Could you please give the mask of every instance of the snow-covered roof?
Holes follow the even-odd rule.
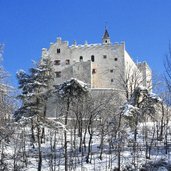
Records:
[[[71,79],[66,81],[62,84],[55,86],[55,88],[56,88],[58,92],[61,96],[65,94],[67,90],[68,89],[73,85],[75,84],[76,86],[82,89],[82,91],[87,92],[88,90],[88,85],[85,83],[75,78],[71,78]]]

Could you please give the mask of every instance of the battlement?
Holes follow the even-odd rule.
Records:
[[[63,41],[61,37],[57,37],[56,42],[50,44],[50,48],[47,50],[46,48],[42,48],[42,57],[47,56],[51,59],[54,64],[53,66],[56,74],[55,81],[61,83],[67,79],[71,77],[78,78],[82,81],[86,81],[91,84],[91,88],[102,89],[107,89],[124,90],[123,83],[126,75],[134,74],[136,70],[141,73],[138,79],[143,80],[143,85],[147,85],[147,83],[151,78],[151,70],[147,63],[145,62],[140,63],[136,64],[132,58],[127,52],[125,46],[125,41],[111,43],[109,34],[106,29],[101,43],[88,43],[86,40],[84,44],[79,44],[75,41],[70,46],[68,41]],[[146,78],[148,74],[148,79]]]
[[[137,63],[137,67],[140,68],[146,68],[151,71],[151,69],[147,63],[148,62],[145,61]]]

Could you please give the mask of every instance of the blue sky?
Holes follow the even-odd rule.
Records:
[[[90,43],[100,43],[104,31],[105,23],[107,23],[108,28],[112,43],[117,42],[125,41],[127,50],[134,60],[143,61],[147,61],[152,69],[154,73],[160,74],[164,71],[163,62],[165,54],[168,52],[169,41],[171,40],[171,0],[10,0],[0,0],[0,42],[5,44],[4,59],[3,64],[5,68],[11,75],[11,81],[13,85],[16,85],[16,79],[15,75],[17,70],[22,69],[28,70],[28,68],[32,66],[32,60],[38,61],[40,57],[42,48],[49,48],[50,42],[56,42],[56,37],[60,36],[64,40],[68,40],[71,44],[75,40],[80,44],[84,43],[86,39]]]

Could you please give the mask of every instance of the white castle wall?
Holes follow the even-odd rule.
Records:
[[[141,62],[143,63],[138,63],[138,65],[137,65],[139,70],[141,71],[143,80],[142,83],[143,81],[143,86],[144,86],[151,90],[152,88],[152,72],[150,68],[146,62]]]
[[[113,95],[115,98],[115,102],[123,103],[126,99],[125,87],[127,86],[130,92],[136,86],[141,85],[151,87],[152,85],[151,79],[152,75],[151,70],[147,64],[148,63],[141,63],[137,64],[133,61],[131,57],[125,49],[125,42],[110,44],[110,38],[107,37],[107,43],[103,37],[102,44],[92,44],[76,45],[76,43],[70,46],[69,46],[68,42],[64,41],[63,42],[61,38],[57,38],[57,41],[55,43],[51,43],[50,47],[48,50],[44,48],[42,50],[42,58],[47,57],[51,59],[56,76],[55,80],[53,84],[60,84],[67,80],[71,78],[76,78],[88,84],[91,89],[92,94],[98,96],[100,93],[103,96]],[[47,113],[48,117],[55,117],[59,116],[60,112],[63,112],[57,104],[58,98],[52,95],[52,97],[48,99],[47,109]],[[94,57],[94,61],[92,61],[92,54]],[[123,85],[127,82],[129,85]],[[56,74],[60,72],[60,78],[58,74]],[[91,72],[95,70],[95,73]],[[60,48],[60,54],[57,50],[59,51]],[[59,61],[58,65],[56,62]],[[128,83],[126,80],[128,78]]]
[[[57,37],[57,42],[51,44],[49,50],[43,49],[42,52],[42,57],[47,56],[51,59],[54,64],[53,66],[55,72],[61,72],[59,77],[55,77],[55,84],[60,84],[66,80],[72,77],[78,78],[82,81],[87,82],[91,88],[106,88],[123,89],[124,79],[126,79],[128,76],[136,74],[138,82],[139,83],[143,82],[142,85],[147,86],[147,81],[151,85],[150,79],[151,81],[151,71],[148,65],[137,66],[125,49],[125,43],[117,43],[111,44],[108,40],[108,44],[90,44],[78,45],[74,44],[69,47],[68,42],[60,40],[62,39]],[[55,61],[59,60],[60,64],[56,66]],[[57,49],[60,49],[60,53],[57,53]],[[94,56],[94,61],[92,61],[92,56]],[[69,61],[69,64],[66,62]]]

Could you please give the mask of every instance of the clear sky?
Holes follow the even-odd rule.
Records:
[[[100,43],[106,22],[107,24],[112,43],[117,42],[126,41],[126,49],[135,61],[147,61],[154,73],[161,73],[164,71],[163,62],[165,54],[168,52],[169,41],[171,40],[171,0],[0,0],[0,42],[5,44],[5,51],[3,57],[4,59],[3,64],[5,68],[11,75],[11,82],[16,86],[16,80],[15,75],[17,70],[21,69],[28,70],[28,68],[32,66],[32,60],[38,61],[40,57],[42,48],[49,48],[50,42],[55,42],[57,37],[62,37],[63,40],[68,40],[71,45],[75,39],[78,44],[83,44],[86,40],[90,43]]]

